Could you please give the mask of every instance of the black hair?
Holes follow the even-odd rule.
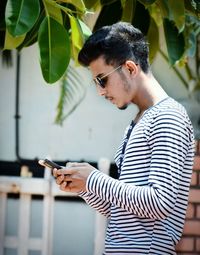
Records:
[[[118,22],[112,25],[103,27],[94,32],[86,41],[83,47],[79,53],[78,59],[80,63],[85,66],[89,66],[90,63],[95,60],[101,56],[104,57],[106,64],[116,66],[125,63],[126,60],[131,60],[140,65],[141,69],[146,73],[148,72],[149,68],[149,62],[148,58],[149,52],[149,48],[144,36],[141,31],[130,24],[126,22]]]

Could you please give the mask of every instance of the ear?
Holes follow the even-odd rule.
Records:
[[[131,74],[136,75],[138,72],[138,65],[134,62],[130,60],[127,60],[124,65],[125,65],[125,66],[128,70],[130,73]]]

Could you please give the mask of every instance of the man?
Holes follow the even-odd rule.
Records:
[[[139,112],[127,129],[123,140],[116,154],[115,160],[118,168],[119,179],[115,180],[86,163],[69,163],[66,168],[59,170],[54,169],[54,175],[61,190],[66,191],[76,192],[92,207],[109,218],[105,243],[105,254],[154,254],[158,255],[175,254],[175,246],[180,239],[182,233],[187,205],[193,158],[193,136],[192,125],[184,108],[177,102],[168,96],[153,76],[150,70],[148,59],[148,44],[140,31],[127,23],[119,22],[114,25],[102,27],[89,37],[79,54],[80,63],[90,68],[99,94],[109,100],[120,109],[124,109],[131,103],[138,105]]]

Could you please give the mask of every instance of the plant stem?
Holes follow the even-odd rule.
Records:
[[[188,64],[186,62],[185,66],[185,69],[189,80],[194,79],[194,78],[192,74],[191,70]]]

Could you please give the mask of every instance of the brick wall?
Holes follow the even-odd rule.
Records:
[[[196,145],[195,147],[196,149],[194,161],[193,171],[190,190],[188,207],[186,215],[186,219],[182,238],[176,248],[177,252],[178,255],[200,255],[200,141],[196,141]]]

